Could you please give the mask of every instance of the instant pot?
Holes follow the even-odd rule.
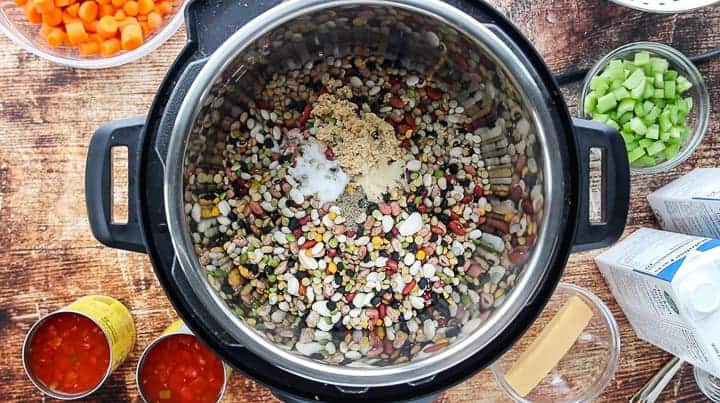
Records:
[[[618,132],[608,126],[571,118],[552,75],[527,39],[495,9],[480,1],[399,0],[226,2],[195,0],[186,10],[188,41],[162,83],[147,116],[112,122],[98,129],[90,144],[86,174],[86,198],[93,235],[106,246],[149,254],[157,276],[175,308],[193,332],[233,368],[269,387],[282,399],[336,401],[414,400],[434,395],[462,381],[494,361],[514,343],[540,313],[559,280],[570,252],[608,246],[620,237],[626,221],[629,193],[629,170],[624,143]],[[193,247],[183,201],[183,176],[189,144],[204,140],[208,108],[231,87],[250,97],[270,74],[304,65],[323,55],[343,56],[357,53],[382,57],[401,63],[410,63],[422,72],[433,67],[438,80],[461,101],[467,100],[479,78],[475,69],[496,71],[501,80],[530,122],[532,140],[537,146],[544,204],[535,243],[527,263],[504,303],[483,323],[441,351],[420,359],[389,366],[346,366],[323,363],[282,349],[239,319],[210,286]],[[111,149],[120,146],[127,147],[129,159],[128,223],[114,223],[111,216]],[[600,155],[602,217],[590,219],[590,155]]]

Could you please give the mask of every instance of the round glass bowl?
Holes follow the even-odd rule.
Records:
[[[693,368],[694,373],[694,377],[697,384],[699,388],[705,396],[713,402],[720,402],[720,378],[717,378],[697,367]]]
[[[184,10],[187,0],[175,0],[172,12],[164,16],[164,26],[144,38],[144,44],[138,48],[131,51],[122,51],[111,57],[103,57],[99,55],[89,56],[82,56],[78,53],[77,48],[64,45],[53,49],[40,34],[41,25],[29,22],[25,15],[23,7],[15,4],[13,0],[0,0],[0,31],[8,37],[20,47],[38,56],[55,63],[76,68],[95,69],[114,67],[134,61],[150,53],[170,38],[183,22]]]
[[[607,306],[596,296],[584,288],[564,283],[560,283],[541,315],[519,341],[491,367],[497,382],[509,397],[518,402],[587,402],[600,395],[614,375],[618,362],[620,350],[620,340],[618,326]],[[570,349],[550,372],[541,380],[539,384],[526,395],[522,396],[506,381],[505,374],[509,371],[520,356],[534,341],[543,329],[572,296],[577,296],[591,309],[593,314],[588,325],[581,333]]]
[[[651,56],[661,57],[668,60],[670,67],[688,79],[692,86],[684,95],[692,97],[693,105],[688,118],[688,125],[690,133],[681,148],[679,153],[673,158],[652,166],[635,166],[631,164],[632,173],[649,174],[658,173],[670,170],[687,160],[701,142],[708,127],[709,115],[711,107],[708,92],[702,76],[695,66],[687,57],[677,50],[667,45],[651,42],[635,42],[620,47],[610,52],[591,68],[585,80],[579,103],[578,111],[584,117],[590,119],[584,113],[584,101],[586,96],[590,91],[591,79],[602,72],[610,61],[615,59],[632,60],[637,51],[648,51]]]

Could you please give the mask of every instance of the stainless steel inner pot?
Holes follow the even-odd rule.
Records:
[[[190,88],[177,115],[169,146],[164,192],[169,228],[181,270],[191,283],[194,295],[232,338],[272,364],[303,377],[320,382],[348,386],[385,386],[426,379],[461,362],[483,348],[512,323],[537,290],[539,281],[548,269],[547,263],[557,251],[557,234],[565,230],[562,215],[565,189],[559,147],[548,110],[536,81],[520,59],[497,34],[466,14],[437,0],[366,0],[352,1],[290,0],[268,11],[241,28],[209,58]],[[528,260],[504,302],[485,320],[473,322],[475,328],[466,327],[449,348],[400,364],[377,366],[369,364],[345,366],[328,364],[299,354],[277,345],[236,316],[209,281],[194,250],[184,198],[186,164],[202,159],[204,164],[219,164],[218,153],[222,151],[224,131],[214,128],[212,109],[229,96],[240,104],[252,101],[273,73],[282,73],[321,59],[347,55],[380,56],[433,78],[464,106],[469,115],[484,108],[483,101],[495,97],[505,100],[497,115],[520,113],[531,125],[523,141],[536,144],[538,172],[542,179],[543,210],[538,219],[537,241]],[[482,158],[498,158],[508,153],[506,140]]]

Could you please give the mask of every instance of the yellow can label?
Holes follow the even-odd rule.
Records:
[[[125,359],[132,350],[134,346],[136,337],[136,330],[134,321],[128,309],[120,302],[110,297],[98,295],[91,295],[79,299],[64,309],[63,311],[77,312],[86,315],[100,325],[109,339],[110,345],[112,363],[112,370],[116,369]]]
[[[188,334],[192,334],[192,333],[182,320],[178,319],[168,326],[161,334],[162,335],[170,334],[175,333]]]

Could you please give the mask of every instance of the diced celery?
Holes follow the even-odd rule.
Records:
[[[660,135],[659,140],[666,142],[670,140],[671,136],[671,132],[667,130],[663,131],[661,131]]]
[[[676,81],[677,85],[677,91],[681,94],[683,93],[692,87],[692,84],[683,76],[679,76]]]
[[[604,95],[607,91],[609,87],[609,81],[606,79],[598,76],[591,78],[591,86],[590,84],[591,89],[596,91],[596,92],[599,96]]]
[[[611,60],[605,70],[603,74],[604,74],[612,81],[621,81],[625,80],[625,72],[623,68],[623,64],[621,60],[617,59],[615,60]]]
[[[675,144],[671,144],[673,145],[668,145],[664,151],[664,155],[667,160],[673,159],[679,152],[680,150],[680,146]]]
[[[610,86],[609,89],[610,91],[615,90],[622,87],[622,80],[614,80],[610,82]]]
[[[655,106],[656,105],[652,102],[648,100],[646,100],[643,104],[643,106],[645,113],[649,113]]]
[[[664,98],[664,93],[665,95],[664,89],[655,89],[654,93],[653,98],[660,99]]]
[[[642,70],[638,69],[633,72],[623,83],[624,87],[631,91],[641,85],[644,85],[644,80],[645,76]]]
[[[660,112],[659,108],[653,106],[651,110],[642,118],[643,122],[647,124],[651,124],[657,121],[658,116]]]
[[[641,117],[643,117],[646,113],[644,108],[642,104],[638,102],[635,106],[634,108],[634,112],[636,116]]]
[[[666,101],[663,99],[655,99],[654,101],[657,107],[661,109],[662,110],[666,105]]]
[[[652,98],[654,94],[654,88],[651,82],[646,81],[643,93],[642,94],[642,98],[645,99]]]
[[[605,95],[598,98],[597,109],[599,113],[604,113],[617,106],[617,101],[615,95],[612,93],[610,93]]]
[[[622,136],[624,141],[627,146],[627,144],[631,144],[635,141],[635,137],[631,134],[625,133],[626,132],[621,132],[621,136]]]
[[[660,129],[658,125],[657,124],[653,124],[648,127],[646,132],[645,135],[646,138],[655,140],[659,139]]]
[[[609,119],[609,115],[606,114],[594,113],[592,115],[592,120],[595,121],[602,123],[604,123]]]
[[[676,108],[677,108],[678,114],[684,117],[688,115],[689,109],[687,103],[682,99],[678,99],[675,104]]]
[[[658,73],[654,75],[654,87],[657,88],[662,89],[664,88],[664,84],[663,75],[662,73]]]
[[[664,59],[656,57],[652,57],[650,60],[654,74],[661,73],[663,73],[668,69],[669,65],[668,61]]]
[[[609,119],[604,123],[618,130],[620,129],[620,125],[614,120],[613,119]]]
[[[640,51],[636,53],[635,52],[634,63],[637,66],[643,66],[649,63],[650,61],[650,56],[649,52],[645,51]]]
[[[621,86],[611,91],[615,96],[617,100],[622,100],[628,98],[632,97],[631,96],[630,92],[626,89]]]
[[[635,117],[630,120],[630,126],[632,130],[636,133],[640,135],[644,135],[647,131],[647,127],[640,118],[636,117]]]
[[[637,100],[641,100],[644,92],[645,92],[645,88],[644,77],[642,78],[643,82],[643,83],[634,88],[630,91],[631,93],[631,97]]]
[[[644,156],[635,161],[635,165],[642,166],[651,166],[656,164],[656,162],[655,158],[648,156]]]
[[[664,97],[667,99],[671,99],[675,98],[676,94],[676,85],[675,81],[666,81],[664,84]]]
[[[671,138],[675,138],[678,139],[683,137],[686,131],[686,129],[685,128],[676,126],[677,127],[673,127],[670,133]]]
[[[623,99],[619,104],[617,108],[617,113],[621,115],[627,112],[629,112],[633,111],[636,103],[637,102],[632,99]]]
[[[596,93],[593,91],[586,95],[585,99],[584,100],[584,113],[587,115],[591,115],[592,111],[596,108],[597,104],[598,97]]]
[[[669,114],[670,122],[674,124],[677,124],[679,120],[678,118],[678,114],[677,109],[674,105],[667,105],[665,109],[669,110]]]
[[[669,69],[663,73],[663,80],[666,81],[673,81],[677,79],[678,77],[678,72],[675,70]]]
[[[659,122],[661,130],[665,131],[669,131],[672,127],[673,126],[671,121],[670,120],[670,111],[666,109],[660,114]]]
[[[622,115],[617,119],[619,123],[624,125],[626,123],[630,121],[633,117],[634,116],[632,112],[630,111],[631,112],[627,112]]]
[[[647,147],[647,154],[651,156],[653,156],[664,150],[665,150],[666,147],[664,143],[660,141],[657,141]]]
[[[643,148],[639,147],[629,151],[628,156],[630,162],[633,162],[645,155],[645,151]]]
[[[693,104],[693,99],[691,97],[687,97],[683,99],[687,105],[689,111],[692,110]]]
[[[647,148],[648,147],[655,142],[655,141],[651,139],[643,138],[638,141],[639,146],[643,148]]]

